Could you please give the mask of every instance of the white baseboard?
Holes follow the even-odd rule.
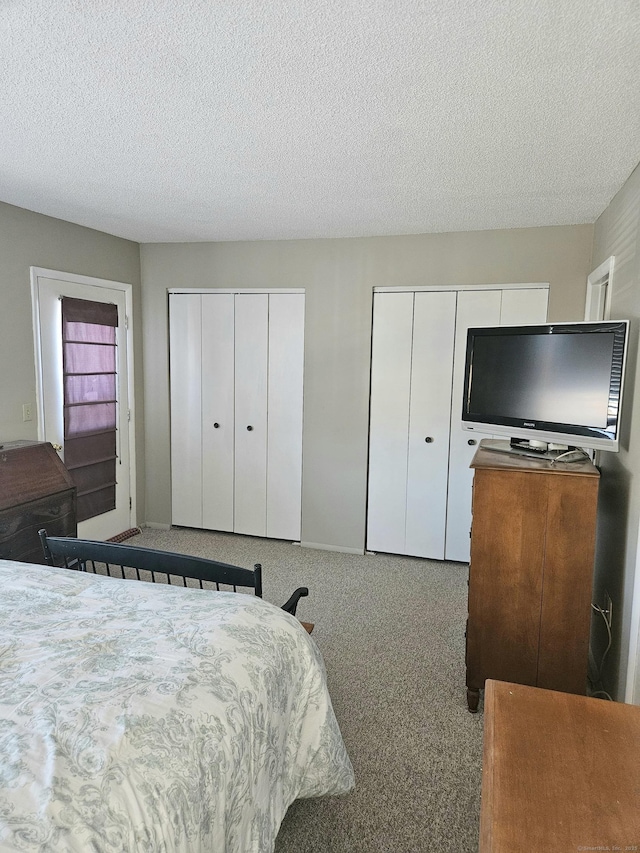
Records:
[[[323,550],[362,555],[364,554],[364,549],[333,545],[308,542],[303,541],[300,543],[301,547]]]
[[[170,530],[172,525],[168,524],[149,522],[146,522],[140,526],[143,528],[147,528],[161,530]]]

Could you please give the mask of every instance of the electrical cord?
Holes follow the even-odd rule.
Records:
[[[599,606],[592,603],[591,606],[593,610],[599,613],[603,618],[607,630],[608,638],[608,642],[597,670],[597,674],[594,680],[589,679],[591,683],[597,685],[601,683],[602,673],[605,661],[612,644],[612,634],[607,612]],[[599,690],[589,694],[593,697],[600,696],[600,695],[605,696],[608,700],[613,701],[611,696],[605,690]]]
[[[551,464],[561,461],[568,463],[571,462],[580,462],[591,459],[588,454],[584,449],[578,448],[577,448],[563,452],[551,459]]]

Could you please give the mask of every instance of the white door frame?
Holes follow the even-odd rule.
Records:
[[[623,701],[632,704],[640,704],[640,531],[636,543],[635,567],[630,619],[629,644],[625,682],[619,686],[619,691],[623,691]],[[612,282],[616,256],[610,256],[588,275],[585,308],[585,320],[609,320],[612,294]]]
[[[615,256],[610,256],[587,276],[587,283],[584,321],[610,320],[610,311],[613,273],[615,264]]]
[[[631,606],[629,637],[629,648],[628,652],[626,678],[624,686],[624,702],[631,704],[640,704],[640,531],[639,529],[636,551],[634,579]]]
[[[40,326],[40,312],[38,278],[56,279],[72,283],[121,291],[124,293],[126,315],[125,322],[127,354],[127,372],[128,408],[129,412],[128,425],[129,459],[130,463],[129,481],[131,502],[129,517],[131,526],[135,527],[137,522],[136,491],[135,415],[134,381],[133,324],[133,288],[131,284],[32,266],[30,270],[36,382],[37,418],[38,440],[45,441],[44,394],[43,371]]]

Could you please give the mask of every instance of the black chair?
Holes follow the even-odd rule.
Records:
[[[108,576],[155,582],[157,574],[166,577],[166,584],[172,584],[172,579],[182,579],[177,583],[187,587],[187,579],[198,580],[200,589],[205,589],[204,583],[215,586],[218,591],[228,588],[235,592],[240,588],[253,589],[256,596],[262,598],[262,566],[258,564],[251,570],[209,559],[135,546],[74,538],[48,536],[45,529],[40,529],[39,534],[46,564],[97,574],[103,574],[96,567],[103,568]],[[308,588],[300,586],[280,608],[295,616],[298,599],[308,595]]]

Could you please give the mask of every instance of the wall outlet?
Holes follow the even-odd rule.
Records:
[[[611,628],[612,622],[612,600],[608,592],[609,591],[604,590],[604,605],[603,609],[610,629]]]
[[[27,422],[32,421],[33,417],[33,406],[29,403],[25,403],[22,407],[22,412],[23,422]]]

